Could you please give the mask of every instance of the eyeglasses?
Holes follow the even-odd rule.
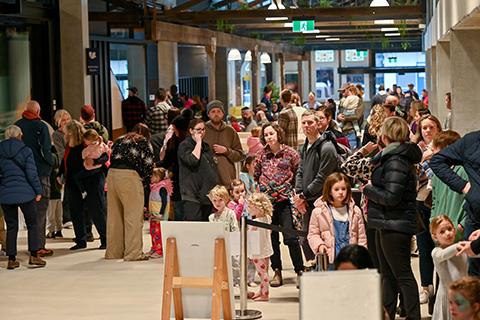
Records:
[[[325,117],[324,117],[321,116],[317,118],[321,121],[328,119]]]
[[[206,130],[206,128],[194,128],[193,130],[196,132],[202,132]]]

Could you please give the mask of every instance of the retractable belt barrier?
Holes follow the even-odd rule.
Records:
[[[246,224],[249,225],[261,228],[268,229],[273,231],[280,232],[284,233],[284,234],[301,236],[305,237],[309,234],[305,231],[301,231],[283,227],[281,226],[273,225],[260,222],[248,219],[246,219]]]

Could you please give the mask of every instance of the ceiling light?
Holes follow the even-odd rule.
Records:
[[[270,10],[276,10],[281,9],[281,10],[285,9],[285,7],[281,2],[280,0],[278,2],[278,7],[275,3],[274,0],[272,0],[270,4],[267,9]],[[264,19],[267,21],[281,21],[288,20],[288,17],[268,17]]]
[[[267,64],[271,63],[271,59],[269,54],[264,52],[264,53],[261,54],[260,58],[260,62],[263,64]]]
[[[327,38],[324,40],[329,41],[338,41],[341,39],[339,38]]]
[[[374,0],[370,3],[370,7],[388,7],[389,5],[388,1],[386,0]]]
[[[391,25],[393,25],[395,23],[394,20],[374,20],[374,24]]]
[[[419,24],[418,27],[420,29],[425,29],[426,25],[424,24]]]
[[[245,54],[245,56],[244,61],[247,62],[253,61],[252,60],[252,54],[250,50],[248,50]]]
[[[331,36],[327,35],[317,35],[314,37],[319,38],[328,38]]]
[[[241,60],[241,55],[239,51],[240,50],[233,48],[235,49],[231,49],[228,55],[227,60],[230,61],[236,61]]]
[[[275,1],[271,1],[271,2],[267,9],[270,10],[277,10],[278,8],[274,2]]]
[[[287,20],[290,18],[286,17],[268,17],[264,19],[267,21],[282,21]]]
[[[398,33],[386,33],[385,36],[388,37],[392,37],[399,36],[402,34]]]
[[[316,29],[312,30],[302,31],[302,33],[307,34],[313,34],[320,33],[320,30]]]
[[[293,22],[286,22],[288,23],[284,23],[284,27],[292,28],[293,26]]]
[[[381,28],[381,32],[394,32],[398,31],[398,28],[397,27],[393,27],[391,28]]]

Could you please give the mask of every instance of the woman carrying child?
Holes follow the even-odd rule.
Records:
[[[364,223],[361,211],[356,205],[352,197],[352,193],[350,183],[347,177],[341,173],[333,173],[327,177],[324,184],[322,197],[315,202],[315,208],[312,213],[309,230],[308,239],[312,251],[316,254],[323,253],[327,253],[329,258],[329,264],[333,265],[336,256],[342,248],[350,244],[358,244],[366,247],[367,243]]]

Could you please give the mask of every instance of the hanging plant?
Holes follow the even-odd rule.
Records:
[[[272,103],[276,103],[279,99],[280,89],[274,82],[269,82],[268,85],[271,89],[272,87],[272,93],[270,97]]]
[[[292,40],[292,44],[298,46],[304,46],[306,42],[306,39],[304,35],[301,35],[296,37]]]
[[[411,46],[412,45],[408,42],[403,42],[402,41],[401,46],[404,51],[408,50]]]
[[[381,48],[385,50],[390,48],[390,41],[387,37],[383,36],[381,39]]]
[[[239,4],[239,9],[242,10],[248,10],[253,9],[249,7],[248,3],[242,2],[240,3]]]
[[[314,7],[321,8],[329,8],[333,6],[333,1],[331,0],[318,0],[314,3]]]
[[[408,35],[407,26],[406,20],[401,20],[397,27],[398,27],[398,32],[399,32],[401,37],[403,38],[407,36]]]

